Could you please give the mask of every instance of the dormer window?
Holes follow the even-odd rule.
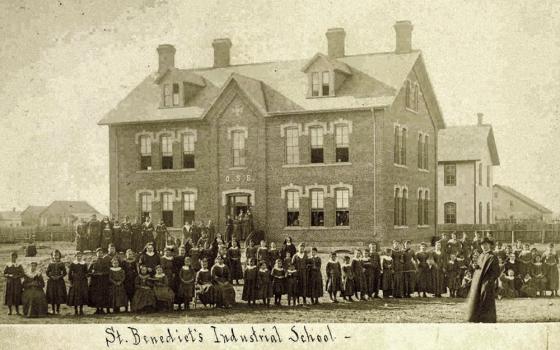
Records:
[[[330,94],[330,75],[328,71],[324,71],[326,72],[322,72],[322,96],[329,96]]]
[[[179,96],[179,85],[178,83],[175,83],[171,84],[163,84],[164,106],[167,107],[178,106],[179,104],[180,97]]]
[[[330,83],[330,71],[325,71],[321,72],[311,72],[311,96],[316,97],[326,96],[330,96],[330,90],[331,92]]]
[[[351,69],[344,63],[334,58],[318,53],[310,60],[306,64],[301,70],[308,75],[308,87],[307,98],[318,97],[334,97],[336,93],[335,90],[341,87],[347,77],[352,75]]]
[[[320,90],[320,86],[319,73],[317,72],[313,72],[312,75],[312,96],[317,97],[315,96],[319,96]]]

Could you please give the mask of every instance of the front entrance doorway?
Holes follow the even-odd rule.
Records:
[[[246,213],[250,207],[251,199],[251,194],[237,193],[239,194],[229,194],[227,197],[227,214],[233,218],[241,214],[241,212]]]

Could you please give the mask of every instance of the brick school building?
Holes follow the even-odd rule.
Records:
[[[179,229],[187,221],[215,221],[219,232],[223,232],[226,218],[251,209],[255,228],[265,230],[268,239],[278,241],[289,235],[296,240],[324,244],[343,244],[408,238],[416,240],[434,236],[436,229],[437,162],[437,131],[445,125],[426,71],[422,53],[411,48],[412,26],[407,20],[395,23],[396,47],[392,52],[349,55],[345,52],[345,30],[333,27],[326,32],[328,51],[307,59],[249,64],[230,64],[232,42],[228,39],[214,39],[214,66],[209,68],[182,69],[175,66],[175,47],[167,44],[158,46],[159,70],[148,76],[122,101],[99,122],[109,128],[110,170],[110,211],[117,217],[137,217],[149,215],[158,223],[161,218],[171,227]]]

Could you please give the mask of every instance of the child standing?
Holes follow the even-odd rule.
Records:
[[[277,306],[281,306],[281,298],[284,293],[285,295],[285,278],[286,272],[282,265],[282,260],[278,258],[276,261],[275,265],[272,270],[271,274],[272,278],[272,291],[274,295],[275,300],[274,304]]]
[[[112,261],[112,266],[109,272],[109,278],[110,286],[109,293],[110,305],[112,308],[114,313],[119,313],[121,307],[127,307],[128,303],[128,300],[124,284],[126,277],[125,271],[119,266],[119,261],[116,257]]]
[[[342,280],[341,293],[344,300],[353,301],[352,297],[354,294],[354,277],[352,265],[351,265],[349,256],[344,256],[344,261],[341,267],[341,274]]]
[[[326,271],[327,281],[326,290],[329,294],[330,300],[334,303],[338,303],[336,297],[338,292],[342,290],[341,286],[342,282],[341,277],[342,273],[340,264],[337,260],[337,256],[336,252],[332,252],[329,260],[326,265]]]
[[[195,272],[191,266],[191,257],[184,257],[184,264],[181,268],[179,274],[179,283],[178,293],[184,302],[184,306],[185,310],[189,309],[190,302],[191,302],[194,296],[195,286]],[[181,309],[181,305],[179,305],[179,310]]]
[[[257,291],[256,292],[257,286],[256,287],[257,279],[257,270],[255,261],[254,257],[247,261],[247,266],[244,272],[244,282],[242,296],[242,300],[246,301],[250,306],[252,301],[253,304],[255,304],[256,297]]]
[[[286,292],[289,306],[292,305],[292,300],[294,306],[296,305],[297,289],[297,275],[298,273],[291,261],[287,264],[286,277]],[[287,252],[286,257],[291,253]]]
[[[87,305],[88,301],[88,287],[87,272],[88,268],[83,258],[83,254],[79,251],[76,255],[76,260],[70,264],[68,272],[68,277],[70,284],[67,306],[74,306],[75,315],[83,316],[83,305]]]
[[[270,299],[272,295],[272,292],[270,276],[270,272],[268,269],[266,261],[261,261],[259,270],[257,274],[257,282],[258,298],[263,300],[263,305],[270,306]]]
[[[60,304],[67,303],[67,293],[64,278],[67,273],[66,268],[63,262],[61,262],[61,254],[59,250],[54,250],[51,256],[53,262],[48,265],[46,272],[48,278],[46,292],[47,301],[52,307],[52,313],[60,314]]]
[[[318,255],[318,251],[316,247],[313,247],[311,251],[311,256],[309,259],[309,287],[310,285],[309,294],[311,298],[311,303],[317,305],[319,302],[319,297],[323,297],[323,282],[321,270],[321,260]]]
[[[24,272],[23,268],[17,261],[18,256],[16,252],[11,252],[11,262],[7,264],[4,270],[4,277],[6,278],[5,297],[5,305],[7,305],[9,309],[8,315],[12,315],[12,307],[15,306],[16,313],[20,316],[19,307],[22,303],[22,283],[21,281],[24,276]]]
[[[90,282],[88,290],[89,294],[89,305],[96,308],[95,314],[104,314],[103,308],[109,308],[109,304],[107,296],[107,292],[109,288],[109,281],[108,277],[109,271],[109,266],[107,266],[106,262],[103,258],[103,253],[101,248],[96,249],[97,259],[88,267],[88,273],[90,277]]]

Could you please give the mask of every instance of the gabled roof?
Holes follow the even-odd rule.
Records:
[[[19,211],[0,211],[0,220],[9,221],[14,221],[21,220],[21,212]]]
[[[300,71],[309,60],[296,60],[239,65],[234,65],[220,68],[180,69],[173,70],[173,74],[192,74],[200,77],[205,85],[195,96],[188,100],[185,107],[160,108],[161,86],[156,83],[157,75],[153,74],[147,77],[98,123],[102,125],[200,119],[204,116],[233,75],[241,88],[245,90],[256,88],[259,83],[264,97],[266,116],[270,115],[320,111],[356,109],[368,109],[376,107],[386,107],[392,104],[408,75],[421,55],[418,50],[403,54],[397,54],[393,52],[355,55],[342,57],[336,60],[350,69],[352,75],[348,76],[334,97],[322,98],[308,98],[308,76]]]
[[[312,64],[320,58],[324,59],[325,60],[332,66],[333,70],[341,72],[345,74],[349,75],[352,73],[350,69],[346,64],[328,56],[322,53],[317,53],[313,58],[309,60],[301,70],[303,72],[307,72],[307,71]]]
[[[23,210],[21,214],[23,215],[27,214],[33,216],[38,216],[43,210],[47,208],[46,206],[29,206],[24,210]]]
[[[155,83],[157,84],[167,78],[169,78],[175,81],[179,81],[189,83],[200,87],[204,87],[206,85],[203,79],[198,75],[192,72],[173,68],[174,69],[169,69],[164,72],[160,75],[155,78]]]
[[[504,185],[494,184],[494,186],[493,187],[501,190],[515,197],[526,204],[545,214],[550,214],[553,212],[552,211],[540,204],[510,187]]]
[[[481,125],[453,126],[438,131],[438,162],[459,161],[475,161],[483,159],[486,152],[490,153],[491,159],[493,165],[499,165],[500,163],[496,145],[491,125],[485,124]]]
[[[87,213],[92,214],[98,214],[100,213],[89,204],[85,201],[53,201],[48,207],[43,210],[40,214],[41,215],[48,213],[52,215],[60,215],[85,214]]]

